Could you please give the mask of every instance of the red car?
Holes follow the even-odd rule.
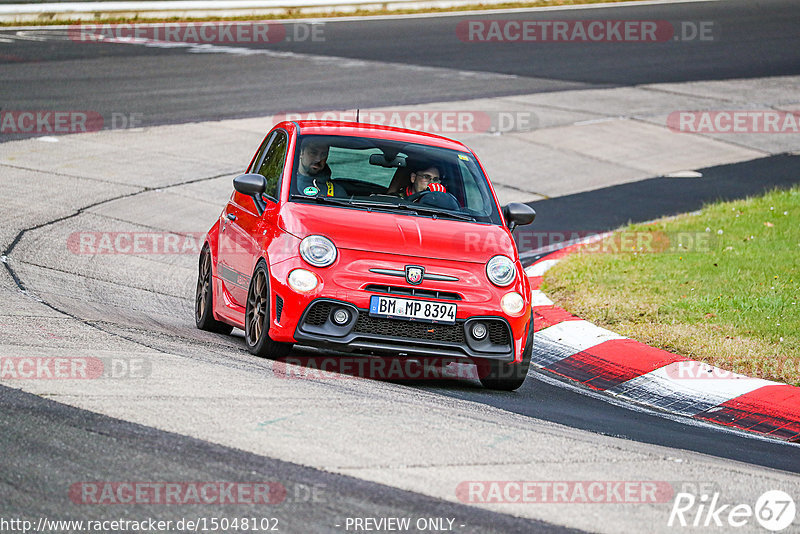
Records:
[[[536,213],[528,206],[514,202],[502,208],[475,154],[467,146],[444,137],[397,128],[358,123],[314,121],[280,122],[265,137],[244,174],[234,179],[234,193],[207,235],[200,257],[195,314],[198,328],[228,334],[234,326],[244,330],[247,348],[254,354],[275,358],[286,356],[295,344],[334,350],[419,359],[467,359],[477,365],[481,382],[490,389],[513,390],[521,386],[528,372],[533,340],[530,289],[511,232],[515,226],[532,223]]]

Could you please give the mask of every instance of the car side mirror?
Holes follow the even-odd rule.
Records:
[[[237,176],[233,181],[235,190],[247,196],[254,196],[262,194],[266,191],[267,182],[263,175],[253,173],[248,173]]]
[[[247,173],[238,176],[233,180],[233,184],[236,191],[242,194],[252,197],[259,215],[262,215],[266,207],[266,204],[261,195],[266,191],[267,181],[265,177],[260,174],[254,173]]]
[[[514,230],[516,226],[531,224],[537,215],[534,209],[527,205],[522,203],[513,202],[503,207],[503,215],[510,231]]]

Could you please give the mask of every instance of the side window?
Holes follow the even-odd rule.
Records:
[[[264,152],[269,145],[271,141],[275,136],[274,134],[268,136],[264,139],[252,161],[252,163],[247,172],[256,172],[256,170],[259,166],[264,156]]]
[[[473,210],[480,211],[485,211],[484,198],[474,178],[467,167],[459,160],[459,170],[463,178],[466,201],[466,207]]]
[[[280,182],[285,162],[288,140],[286,133],[278,130],[273,138],[267,149],[262,162],[256,172],[266,178],[267,182],[267,187],[264,195],[272,198],[277,199],[280,188]]]

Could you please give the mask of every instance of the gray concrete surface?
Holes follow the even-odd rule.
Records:
[[[494,117],[499,112],[510,114],[531,113],[534,128],[509,130],[495,135],[456,132],[448,135],[462,140],[476,151],[504,202],[524,198],[529,200],[575,193],[679,171],[747,160],[800,149],[800,134],[695,134],[675,132],[666,127],[666,116],[675,111],[691,111],[737,109],[754,110],[797,110],[800,106],[800,95],[796,90],[800,77],[786,76],[761,79],[659,84],[607,89],[588,89],[474,100],[419,106],[398,107],[397,110],[442,109],[456,111],[482,111]],[[537,195],[525,198],[526,192]]]

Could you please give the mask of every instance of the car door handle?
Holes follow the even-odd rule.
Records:
[[[231,221],[235,221],[237,217],[236,216],[235,214],[229,213],[226,216],[227,219]]]

